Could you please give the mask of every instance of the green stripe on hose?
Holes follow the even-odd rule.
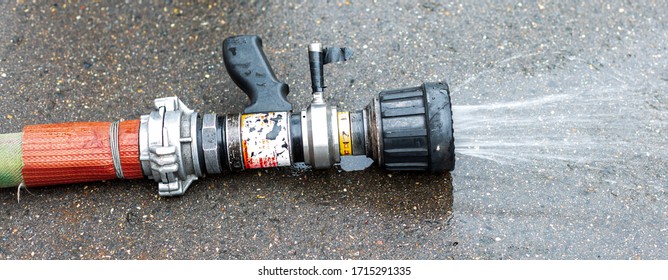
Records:
[[[9,187],[16,187],[23,181],[22,172],[23,163],[22,160],[22,133],[14,133],[10,134],[0,134],[0,188]]]

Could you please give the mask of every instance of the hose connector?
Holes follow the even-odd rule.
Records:
[[[159,196],[178,196],[183,195],[191,183],[204,175],[201,163],[204,161],[202,153],[198,150],[198,131],[201,131],[201,119],[196,112],[190,109],[177,97],[167,97],[154,100],[155,110],[148,115],[142,115],[140,121],[139,139],[140,159],[143,172],[145,176],[158,182]]]

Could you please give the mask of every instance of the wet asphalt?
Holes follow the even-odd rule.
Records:
[[[300,110],[311,102],[306,46],[311,42],[350,47],[355,55],[347,63],[325,66],[326,101],[344,110],[361,110],[380,90],[420,85],[424,81],[445,81],[450,83],[454,105],[471,106],[572,94],[576,101],[550,108],[587,108],[586,115],[564,112],[581,119],[595,114],[594,124],[582,132],[597,144],[573,157],[501,162],[458,153],[456,170],[450,174],[392,173],[374,167],[361,172],[343,172],[337,169],[304,172],[287,169],[258,170],[207,177],[196,182],[182,198],[159,198],[156,183],[146,180],[102,182],[31,189],[16,200],[17,189],[0,189],[0,259],[668,259],[668,54],[668,4],[662,1],[639,3],[615,1],[562,2],[540,1],[439,2],[421,1],[245,1],[211,4],[188,4],[175,1],[145,1],[129,4],[10,1],[0,5],[0,133],[19,132],[24,125],[44,123],[135,119],[151,110],[153,98],[175,95],[199,112],[240,113],[248,99],[227,76],[222,60],[221,45],[226,36],[256,34],[263,38],[264,50],[278,77],[292,88],[288,99]],[[518,131],[462,130],[461,138],[511,139]],[[536,121],[536,134],[552,131]],[[523,150],[519,147],[505,151],[521,158]],[[578,99],[589,106],[578,107]]]

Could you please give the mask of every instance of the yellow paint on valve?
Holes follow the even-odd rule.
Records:
[[[351,129],[350,119],[349,112],[337,112],[338,121],[339,141],[340,155],[344,156],[347,155],[352,155]]]

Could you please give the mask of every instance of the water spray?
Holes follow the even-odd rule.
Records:
[[[308,51],[313,100],[306,109],[295,112],[287,99],[290,87],[276,78],[262,49],[262,40],[256,36],[235,36],[223,41],[224,64],[233,81],[249,96],[250,103],[241,114],[201,114],[191,109],[176,97],[154,99],[155,110],[137,120],[114,122],[87,122],[35,125],[26,126],[22,133],[0,134],[0,188],[22,185],[29,187],[118,179],[151,179],[157,181],[159,196],[180,196],[197,180],[209,175],[235,171],[305,164],[315,169],[331,168],[336,165],[347,171],[364,169],[375,162],[382,168],[392,171],[418,171],[435,173],[453,171],[455,162],[451,104],[447,83],[425,83],[421,86],[383,91],[360,111],[341,111],[325,102],[324,64],[349,60],[352,53],[348,48],[324,47],[319,43],[309,44]]]

